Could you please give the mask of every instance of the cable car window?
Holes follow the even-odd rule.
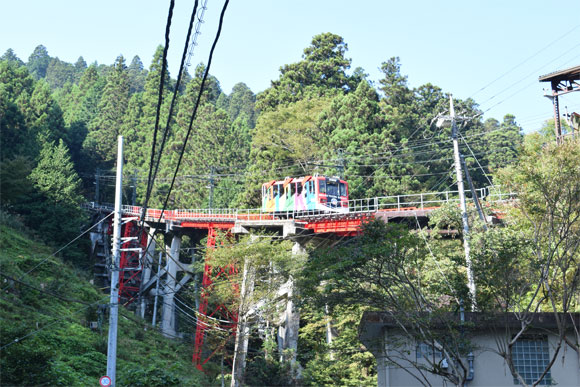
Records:
[[[340,196],[347,196],[347,188],[346,184],[341,182],[340,185]]]
[[[298,195],[302,194],[303,187],[302,182],[301,184],[300,182],[296,184],[296,188],[297,194]]]
[[[324,179],[320,179],[319,181],[318,179],[319,189],[319,193],[321,194],[325,194],[326,192],[326,181]]]
[[[331,180],[327,179],[326,184],[326,193],[329,195],[333,196],[337,196],[339,195],[339,191],[338,182],[335,180]]]

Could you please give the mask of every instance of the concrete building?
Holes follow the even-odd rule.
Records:
[[[359,331],[359,339],[374,355],[377,361],[378,386],[415,386],[420,385],[447,386],[457,384],[471,386],[512,386],[521,384],[512,374],[507,363],[500,353],[506,351],[507,344],[519,331],[522,325],[514,314],[501,314],[465,313],[462,321],[458,315],[445,315],[432,319],[427,314],[416,325],[403,323],[387,312],[366,312],[361,320]],[[527,384],[531,385],[542,373],[553,357],[558,346],[557,323],[553,313],[537,313],[532,316],[532,323],[523,335],[519,336],[512,348],[512,357],[514,366]],[[563,341],[551,368],[539,385],[580,386],[580,359],[577,351]],[[566,324],[566,337],[578,348],[579,337],[576,329],[580,326],[580,314],[559,315]],[[453,381],[454,374],[458,377]]]

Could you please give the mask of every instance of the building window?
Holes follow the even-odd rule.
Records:
[[[512,359],[515,368],[527,384],[531,384],[539,378],[550,361],[549,352],[548,341],[546,336],[532,336],[519,339],[514,345],[512,349]],[[548,371],[539,385],[552,385],[551,373],[552,372]],[[518,379],[514,377],[514,384],[520,384]]]
[[[416,348],[416,358],[418,359],[425,358],[430,360],[434,358],[439,359],[443,357],[441,351],[436,349],[431,345],[426,343],[420,343]]]

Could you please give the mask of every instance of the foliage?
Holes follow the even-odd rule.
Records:
[[[462,359],[469,347],[469,341],[451,315],[458,309],[460,294],[464,292],[464,286],[454,287],[460,282],[447,279],[453,274],[448,268],[446,274],[440,270],[442,286],[432,283],[433,268],[428,266],[428,261],[436,258],[425,251],[424,243],[419,236],[410,232],[399,225],[385,224],[381,221],[371,221],[363,226],[362,234],[343,244],[327,249],[313,251],[305,269],[302,282],[303,293],[317,305],[358,305],[386,312],[408,341],[434,343],[449,358],[457,359],[448,370],[443,370],[437,362],[431,362],[427,365],[419,365],[405,354],[405,346],[393,342],[386,359],[402,367],[412,367],[420,372],[427,372],[439,375],[453,383],[459,384],[467,378],[467,364]]]
[[[85,140],[84,147],[87,153],[92,154],[96,161],[96,165],[104,167],[112,167],[117,154],[117,137],[121,132],[129,102],[129,81],[123,56],[119,56],[115,63],[113,71],[109,73],[101,98],[98,105],[98,113],[91,122],[88,135]]]
[[[45,46],[40,45],[35,48],[33,52],[28,59],[27,66],[31,74],[37,79],[44,78],[46,74],[51,58],[48,54],[48,51]]]
[[[313,37],[311,45],[304,49],[303,60],[297,63],[282,66],[280,70],[281,74],[279,79],[272,82],[272,86],[257,96],[257,108],[262,111],[274,110],[277,106],[295,102],[300,100],[338,94],[356,86],[360,78],[347,76],[346,72],[350,67],[351,60],[344,56],[349,47],[340,36],[330,33],[323,33]]]
[[[512,350],[517,341],[531,328],[531,316],[539,311],[552,313],[557,325],[551,333],[556,339],[552,348],[550,361],[535,383],[541,381],[561,351],[568,346],[579,353],[578,343],[571,340],[566,336],[566,329],[578,329],[577,322],[567,318],[566,313],[579,311],[578,294],[580,246],[580,143],[576,141],[567,141],[562,144],[545,143],[546,138],[539,135],[532,135],[527,138],[519,158],[515,164],[497,173],[504,185],[518,194],[518,205],[511,210],[505,228],[489,232],[476,238],[475,266],[481,274],[477,278],[483,291],[482,296],[485,307],[492,311],[512,312],[520,324],[519,328],[507,332],[504,338],[498,340],[498,352],[505,360],[514,378],[525,384],[513,362]]]
[[[88,282],[90,274],[79,270],[55,257],[50,256],[51,249],[32,240],[24,234],[2,224],[0,228],[0,262],[3,291],[0,300],[0,346],[5,347],[1,350],[0,363],[2,371],[0,378],[2,385],[58,385],[75,386],[96,385],[106,369],[107,327],[102,325],[94,332],[88,326],[90,321],[104,321],[106,316],[98,314],[98,305],[108,301],[108,297]],[[124,385],[208,385],[209,381],[191,365],[189,345],[167,340],[127,311],[121,310],[117,375],[118,383]],[[145,332],[139,340],[132,337],[135,331]]]
[[[336,385],[355,386],[367,385],[372,386],[376,385],[376,373],[374,356],[361,345],[358,339],[358,327],[363,311],[367,308],[356,305],[339,305],[334,307],[330,315],[324,314],[322,309],[308,304],[303,304],[301,310],[301,318],[303,325],[300,330],[299,346],[300,350],[299,359],[304,366],[303,381],[305,385],[319,386],[324,385],[332,386]],[[331,324],[332,342],[327,344],[327,324]]]
[[[107,170],[114,165],[117,135],[125,136],[126,169],[137,173],[138,205],[143,202],[155,126],[158,117],[157,146],[163,134],[168,136],[150,206],[162,206],[191,122],[191,131],[174,189],[169,197],[168,208],[259,206],[259,188],[264,181],[317,173],[346,177],[352,198],[447,190],[453,186],[450,128],[435,126],[435,116],[448,113],[449,93],[430,83],[412,88],[402,70],[401,58],[393,57],[380,64],[382,76],[375,85],[361,69],[351,70],[347,44],[341,36],[325,33],[314,36],[298,62],[281,65],[279,78],[257,96],[242,82],[225,94],[217,78],[209,73],[196,119],[190,118],[207,66],[199,64],[192,77],[187,72],[177,94],[177,104],[173,117],[168,117],[170,95],[176,87],[168,72],[161,80],[163,46],[157,47],[148,70],[136,55],[127,67],[122,55],[111,65],[86,63],[82,56],[73,64],[49,56],[47,48],[39,44],[24,64],[10,49],[0,58],[0,178],[3,210],[26,225],[40,238],[60,247],[78,234],[85,219],[78,205],[92,196],[93,176],[97,167]],[[304,383],[335,385],[373,384],[374,376],[370,355],[358,343],[355,326],[363,309],[410,310],[401,323],[416,327],[430,326],[417,311],[430,307],[436,320],[456,310],[458,298],[468,302],[461,242],[463,237],[456,205],[432,213],[430,235],[410,234],[395,226],[368,225],[367,234],[327,251],[313,251],[301,281],[304,293],[300,351],[297,355],[304,367]],[[476,100],[454,100],[460,120],[460,147],[477,188],[500,180],[522,193],[522,206],[507,218],[507,226],[482,233],[472,212],[472,248],[477,275],[479,308],[486,311],[522,310],[533,304],[541,310],[555,309],[546,301],[557,300],[556,310],[576,310],[577,254],[574,249],[578,228],[572,215],[577,214],[573,157],[578,158],[576,148],[565,145],[563,153],[546,144],[550,136],[534,137],[522,148],[522,132],[514,116],[482,121]],[[22,384],[38,384],[42,369],[53,384],[91,385],[103,363],[103,340],[90,339],[79,322],[65,326],[78,334],[80,342],[69,343],[71,356],[60,355],[54,343],[66,336],[64,329],[10,347],[15,354],[5,367]],[[265,239],[215,253],[216,262],[236,261],[257,279],[267,274],[270,282],[256,280],[242,310],[257,305],[261,297],[269,301],[248,316],[252,327],[267,321],[273,328],[279,303],[273,300],[272,289],[296,273],[295,260],[288,258],[289,245]],[[128,349],[135,346],[148,355],[136,366],[128,350],[122,351],[120,382],[135,384],[201,384],[185,366],[171,366],[156,358],[176,359],[177,346],[152,349],[127,340]],[[259,385],[276,380],[289,383],[291,370],[275,357],[274,335],[271,331],[257,340],[263,348],[248,358],[246,382]],[[321,312],[326,304],[338,334],[330,347],[322,338],[328,316]],[[19,293],[29,306],[22,318],[34,316],[32,308],[44,306],[33,290]],[[88,265],[82,246],[64,254],[79,266]],[[447,325],[453,340],[447,342],[434,335],[425,338],[439,341],[452,353],[456,327]],[[32,370],[13,360],[31,358],[40,368]],[[112,202],[111,191],[101,186],[101,200]],[[541,274],[548,266],[552,271],[548,288]],[[10,323],[6,328],[16,335],[19,325]],[[216,295],[232,301],[232,295],[217,291]],[[157,118],[160,83],[164,88]],[[142,334],[143,326],[124,328]],[[568,230],[565,239],[553,230]],[[75,353],[75,346],[86,349],[86,354]],[[242,284],[242,274],[230,280]],[[440,238],[438,231],[450,234],[450,238]],[[153,347],[166,345],[156,338]],[[276,268],[273,274],[269,269],[271,260]]]

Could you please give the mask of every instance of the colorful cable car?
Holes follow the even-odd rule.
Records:
[[[295,178],[288,177],[279,181],[273,180],[262,185],[262,212],[282,213],[333,212],[348,213],[348,186],[347,182],[337,177],[328,177],[315,175],[310,176]]]

